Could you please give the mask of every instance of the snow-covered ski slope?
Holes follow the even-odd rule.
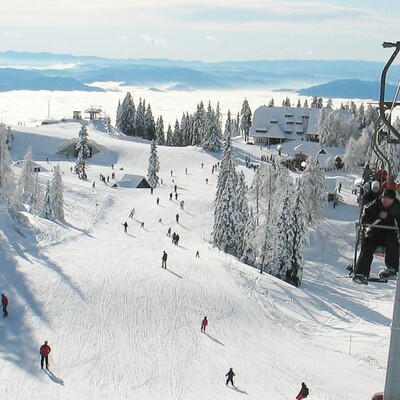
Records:
[[[88,175],[90,182],[79,181],[70,171],[73,161],[55,157],[55,149],[65,140],[77,136],[80,127],[78,123],[17,130],[12,152],[13,161],[22,159],[28,145],[32,146],[34,158],[49,169],[60,161],[65,186],[66,224],[59,224],[24,214],[32,226],[31,231],[21,222],[13,222],[4,210],[0,212],[0,290],[9,296],[9,318],[0,320],[0,400],[51,399],[82,400],[86,399],[197,400],[248,399],[255,400],[295,398],[303,380],[311,389],[310,399],[342,400],[369,399],[372,393],[383,388],[395,283],[355,286],[346,276],[345,267],[352,257],[354,226],[358,211],[348,185],[351,175],[337,175],[337,180],[343,182],[343,204],[326,210],[326,218],[317,231],[311,232],[309,245],[305,251],[306,262],[303,285],[298,289],[245,265],[213,248],[209,243],[213,220],[213,200],[218,176],[210,171],[221,155],[207,153],[197,148],[178,148],[158,147],[163,183],[152,195],[148,189],[117,189],[98,181],[99,175],[146,174],[150,147],[147,142],[120,140],[89,129],[90,138],[107,148],[107,153],[94,156]],[[244,167],[244,156],[260,157],[260,147],[245,145],[235,140],[239,167],[244,169],[249,183],[254,172]],[[49,373],[40,370],[39,348],[46,339],[52,348]],[[225,386],[225,375],[231,366],[234,370],[236,389]],[[166,235],[169,226],[181,236],[178,247]],[[205,334],[199,332],[203,316],[208,316],[209,325]],[[160,269],[163,249],[168,253],[167,270]],[[178,201],[168,199],[175,183],[178,187]],[[42,182],[52,175],[48,172],[39,174]],[[132,207],[136,211],[133,219],[127,218]],[[128,233],[124,234],[122,224],[129,223]],[[185,200],[185,210],[180,210],[179,200]],[[179,224],[174,221],[177,213],[181,216]],[[194,258],[198,249],[201,258]]]

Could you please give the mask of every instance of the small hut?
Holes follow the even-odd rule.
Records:
[[[114,183],[112,187],[129,188],[150,188],[150,186],[147,180],[144,176],[140,175],[124,174],[120,180]]]

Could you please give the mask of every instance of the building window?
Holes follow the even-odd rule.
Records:
[[[296,125],[303,125],[303,122],[301,121],[296,121]]]
[[[297,131],[297,135],[302,135],[303,133],[303,131]]]
[[[291,118],[294,116],[291,114],[286,114],[285,117],[287,118]]]
[[[294,125],[294,122],[293,121],[289,121],[288,120],[287,125]]]
[[[278,120],[271,120],[270,123],[273,124],[278,124]]]
[[[286,129],[285,134],[291,135],[292,133],[292,131],[288,130],[287,131]]]
[[[309,116],[302,116],[303,119],[309,119]]]
[[[258,133],[267,133],[268,131],[268,129],[256,129],[255,132]]]

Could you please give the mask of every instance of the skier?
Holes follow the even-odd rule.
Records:
[[[398,242],[397,231],[393,229],[376,228],[372,227],[362,241],[361,250],[355,269],[354,274],[353,281],[367,284],[374,252],[379,245],[385,245],[385,262],[387,269],[387,276],[394,275],[399,271],[399,246]],[[362,222],[379,226],[396,227],[400,226],[400,203],[396,198],[396,194],[394,190],[390,189],[385,189],[381,197],[365,206]]]
[[[127,233],[127,231],[128,225],[126,221],[122,224],[124,227],[124,232]]]
[[[184,202],[183,199],[180,203],[180,209],[182,209],[183,211],[184,207]]]
[[[176,216],[176,222],[179,223],[179,213],[177,213]]]
[[[306,398],[309,394],[309,390],[304,382],[302,382],[300,391],[299,393],[296,397],[297,400],[301,400]]]
[[[342,184],[340,181],[338,188],[338,193],[340,193],[341,192]]]
[[[133,218],[133,217],[135,213],[135,208],[133,208],[130,213],[129,216],[129,218]]]
[[[145,225],[144,227],[144,221],[142,221],[140,227],[144,229]]]
[[[93,181],[92,187],[95,188],[95,181]]]
[[[230,369],[226,375],[224,375],[228,377],[226,381],[226,385],[228,385],[229,381],[231,383],[234,388],[233,376],[234,378],[235,374],[233,371],[233,368],[230,368]]]
[[[201,163],[201,167],[203,170],[204,165],[205,164]]]
[[[187,168],[185,168],[185,174],[187,174]]]
[[[156,202],[157,205],[159,205],[159,197],[157,197]]]
[[[178,198],[178,194],[176,192],[175,194],[175,200],[179,199]]]
[[[362,198],[362,204],[365,205],[375,200],[379,197],[380,193],[380,183],[377,181],[373,181],[371,185],[371,189],[365,193],[363,197]]]
[[[46,365],[46,369],[49,369],[48,357],[51,350],[50,346],[48,345],[48,341],[45,341],[43,345],[40,347],[41,363],[41,369],[43,369],[44,362],[45,360]]]
[[[174,185],[174,193],[177,193],[177,185]]]
[[[180,237],[179,234],[176,234],[175,239],[175,245],[178,246],[179,241]]]
[[[167,233],[167,237],[171,237],[171,227],[169,227]]]
[[[8,299],[6,295],[5,294],[1,294],[2,300],[2,306],[3,314],[3,318],[8,316],[8,310],[7,312],[8,303]]]
[[[172,243],[175,244],[176,244],[176,235],[175,231],[172,235]]]
[[[173,175],[173,171],[171,169],[171,178]]]
[[[208,186],[208,178],[206,178],[206,183]]]
[[[166,264],[167,260],[167,256],[168,257],[166,252],[164,251],[163,250],[162,263],[162,268],[166,269],[167,268]]]
[[[172,200],[173,194],[171,193],[170,192],[169,199],[171,202]]]
[[[151,189],[151,196],[153,193],[153,189],[154,191],[153,187],[149,188]]]
[[[199,252],[197,249],[195,256],[197,258],[199,258],[200,257]]]
[[[208,321],[206,315],[202,321],[201,326],[201,332],[205,332],[206,330],[207,324],[208,326]]]

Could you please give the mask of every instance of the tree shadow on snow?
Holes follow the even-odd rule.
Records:
[[[225,347],[224,343],[220,342],[220,341],[209,334],[210,333],[204,332],[204,334],[210,338],[210,339],[218,344],[219,344]]]

